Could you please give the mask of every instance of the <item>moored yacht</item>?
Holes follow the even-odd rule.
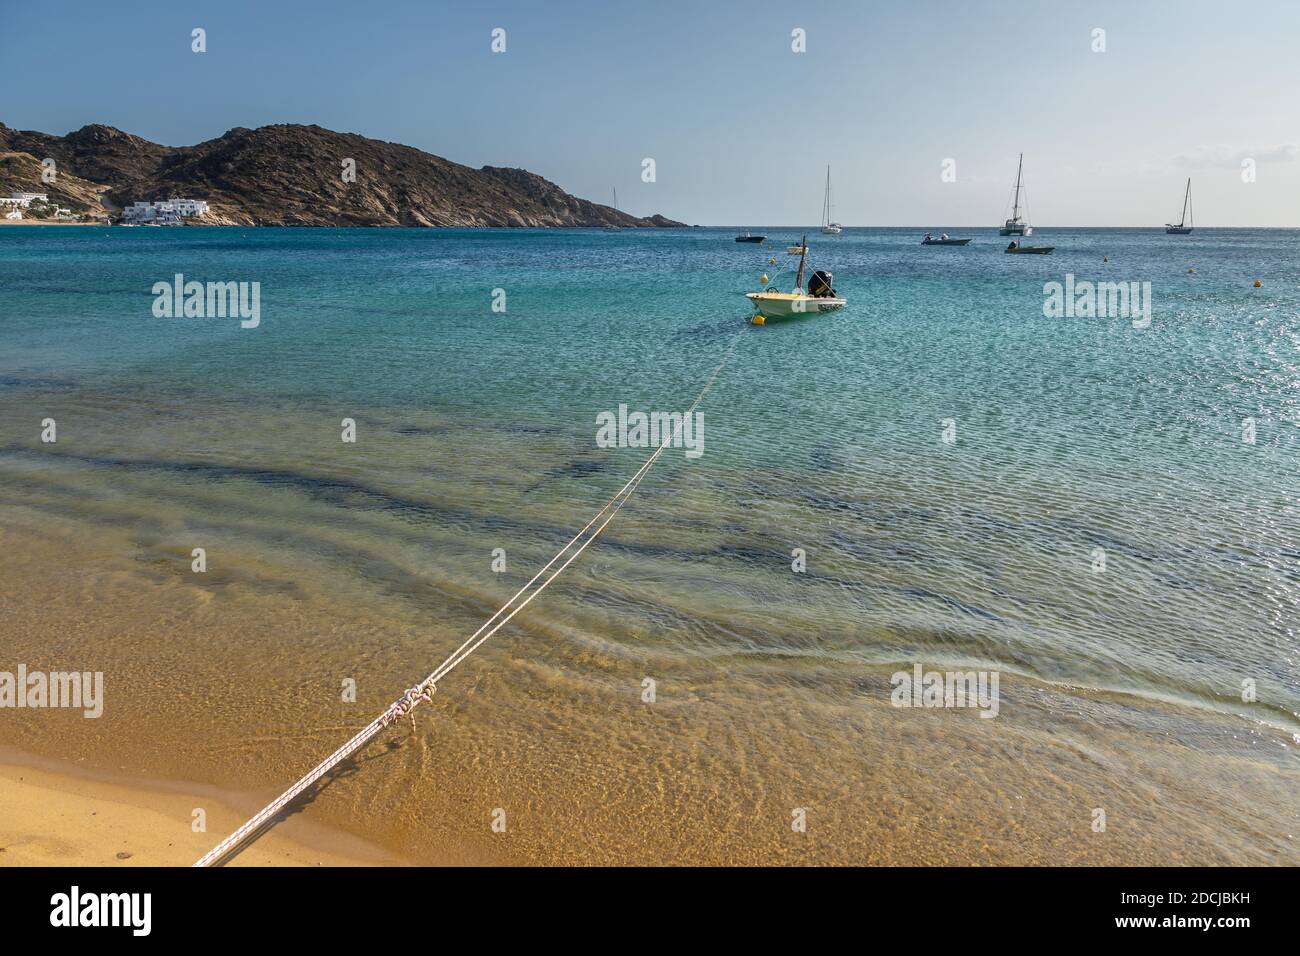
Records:
[[[1193,228],[1192,219],[1192,210],[1190,204],[1190,177],[1187,182],[1183,211],[1179,224],[1166,224],[1166,234],[1185,235],[1190,234]]]
[[[999,235],[1004,236],[1018,235],[1023,236],[1031,236],[1033,231],[1031,226],[1020,217],[1020,200],[1022,185],[1023,154],[1020,154],[1013,206],[1013,214],[999,230]]]
[[[832,210],[830,176],[830,168],[828,164],[824,200],[824,206],[821,233],[837,235],[842,232],[842,225],[831,220]]]

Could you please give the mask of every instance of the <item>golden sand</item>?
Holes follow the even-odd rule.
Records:
[[[21,220],[10,220],[0,217],[0,225],[13,226],[106,226],[110,223],[106,220],[99,220],[88,222],[61,220],[44,220],[25,218]]]
[[[168,785],[124,786],[59,767],[57,771],[24,763],[0,763],[0,866],[188,866],[211,847],[213,835],[235,828],[247,814],[211,794],[183,793]],[[288,820],[229,861],[231,866],[360,866],[400,864],[392,855],[352,837],[303,820]],[[205,831],[195,831],[195,809],[202,809]]]

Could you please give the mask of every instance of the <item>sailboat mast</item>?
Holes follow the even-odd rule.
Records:
[[[1187,184],[1185,195],[1185,199],[1180,226],[1185,225],[1187,218],[1188,205],[1190,197],[1190,176],[1187,182]]]
[[[829,226],[830,221],[831,210],[830,189],[830,168],[828,164],[827,171],[824,201],[823,227]]]
[[[1013,209],[1013,222],[1018,221],[1019,196],[1021,188],[1021,180],[1023,164],[1023,152],[1019,158],[1018,170]]]

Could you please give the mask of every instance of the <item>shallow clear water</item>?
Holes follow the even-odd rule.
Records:
[[[732,692],[774,686],[810,707],[836,676],[976,664],[1073,694],[1115,693],[1146,704],[1236,715],[1223,727],[1262,728],[1283,748],[1274,758],[1294,774],[1290,736],[1300,730],[1300,517],[1295,506],[1300,453],[1300,231],[1200,230],[1186,238],[1151,230],[1038,230],[1031,242],[1057,246],[1051,257],[1006,256],[992,230],[948,230],[978,237],[966,248],[919,247],[920,230],[855,230],[810,240],[815,267],[830,269],[849,306],[833,315],[753,328],[743,296],[766,271],[787,287],[793,229],[769,228],[765,247],[732,243],[732,231],[9,229],[0,232],[0,501],[24,530],[59,524],[129,542],[122,568],[180,583],[191,546],[217,555],[204,586],[296,597],[309,609],[314,589],[410,631],[373,651],[388,663],[382,702],[442,657],[443,644],[420,639],[420,627],[469,631],[520,584],[640,465],[646,451],[596,447],[596,415],[625,405],[645,411],[684,410],[729,348],[731,355],[704,403],[704,455],[667,454],[602,541],[525,613],[576,693],[601,694],[611,659],[737,674]],[[155,319],[150,288],[180,271],[187,279],[260,282],[261,326],[245,330],[233,319]],[[1044,317],[1044,286],[1075,279],[1151,282],[1152,320]],[[308,655],[366,655],[342,634],[275,655],[290,669]],[[41,444],[40,421],[57,419],[58,443]],[[342,418],[357,420],[357,444],[339,442]],[[506,574],[489,570],[496,547],[509,555]],[[807,573],[791,572],[792,549],[806,551]],[[493,312],[493,289],[505,290],[506,312]],[[1242,701],[1242,681],[1253,680],[1258,700]]]

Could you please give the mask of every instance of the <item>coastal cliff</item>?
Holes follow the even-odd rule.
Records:
[[[76,212],[111,213],[132,202],[181,196],[207,200],[212,210],[200,220],[209,224],[327,226],[581,226],[680,227],[685,224],[658,215],[642,218],[570,195],[555,184],[527,170],[487,166],[476,169],[410,147],[308,125],[272,125],[256,129],[234,128],[220,137],[188,147],[165,147],[109,126],[90,125],[63,136],[16,130],[0,124],[0,154],[9,154],[10,163],[0,166],[0,196],[12,191],[46,191]],[[41,159],[54,158],[58,173],[54,183],[40,182]],[[354,161],[355,179],[345,178],[344,160]]]

